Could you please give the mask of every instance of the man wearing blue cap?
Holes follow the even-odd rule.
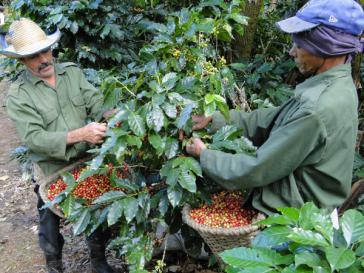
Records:
[[[279,107],[257,110],[250,113],[231,111],[231,123],[243,129],[245,134],[258,148],[255,156],[240,154],[231,154],[208,149],[200,139],[196,138],[186,148],[188,153],[199,158],[205,174],[227,189],[252,189],[251,206],[267,214],[275,213],[276,208],[289,206],[300,207],[304,202],[312,201],[320,207],[333,208],[340,206],[348,196],[351,186],[353,161],[358,122],[357,110],[358,102],[355,88],[351,75],[351,55],[363,51],[359,38],[364,28],[364,13],[362,7],[354,0],[311,0],[292,17],[276,23],[282,31],[292,34],[294,44],[289,54],[294,58],[300,72],[310,77],[296,87],[294,96]],[[212,120],[212,130],[216,130],[227,123],[221,115],[217,113],[210,117],[194,116],[194,130],[203,128]]]

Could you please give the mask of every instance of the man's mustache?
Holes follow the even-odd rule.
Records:
[[[40,66],[39,64],[38,71],[39,72],[43,69],[49,66],[53,65],[53,62],[44,62],[46,63],[42,63]]]

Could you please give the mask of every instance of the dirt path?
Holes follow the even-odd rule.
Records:
[[[33,191],[33,186],[31,182],[22,180],[22,176],[17,162],[11,161],[9,157],[11,151],[16,147],[20,145],[20,141],[17,136],[15,128],[6,113],[5,102],[6,95],[9,84],[5,82],[0,82],[0,121],[1,127],[0,150],[0,273],[43,273],[47,272],[44,265],[45,263],[42,252],[38,245],[38,216],[36,206],[36,197]],[[89,261],[86,246],[82,237],[73,237],[69,226],[64,226],[62,229],[66,241],[63,252],[64,257],[63,260],[66,273],[82,273],[89,272]],[[116,267],[120,266],[120,260],[110,257],[110,263]],[[109,252],[108,256],[112,256]]]

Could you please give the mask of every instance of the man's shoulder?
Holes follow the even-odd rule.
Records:
[[[8,91],[8,95],[15,95],[20,93],[25,82],[23,76],[24,75],[20,75],[15,81],[11,83]]]
[[[65,73],[68,75],[77,75],[82,71],[76,63],[70,62],[62,62],[64,63],[59,63],[56,65],[56,69],[58,72],[58,74],[62,74]]]
[[[76,63],[72,62],[62,62],[64,63],[59,63],[59,66],[63,68],[74,67],[78,67],[78,65]]]

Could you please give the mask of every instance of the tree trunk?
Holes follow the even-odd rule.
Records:
[[[233,45],[233,49],[237,58],[240,59],[247,59],[250,57],[253,46],[254,38],[256,30],[259,13],[263,3],[263,0],[247,0],[245,4],[242,7],[242,12],[245,16],[249,17],[248,22],[248,26],[246,26],[244,31],[244,35],[236,35],[236,41]]]

